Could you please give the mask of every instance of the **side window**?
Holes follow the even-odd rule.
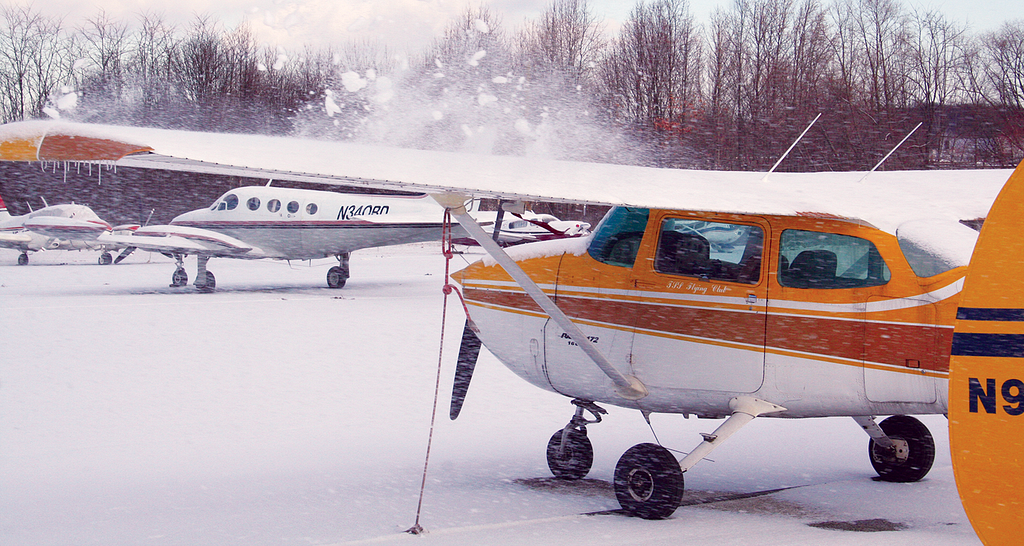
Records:
[[[247,208],[252,211],[255,211],[259,209],[261,203],[259,197],[251,197],[247,202]]]
[[[626,267],[632,267],[635,261],[649,216],[649,210],[623,207],[618,207],[611,209],[595,230],[587,252],[597,261],[611,265]]]
[[[318,206],[314,203],[309,203],[306,207],[306,213],[309,215],[314,215],[316,214],[318,210]]]
[[[662,223],[654,266],[656,271],[667,274],[697,277],[702,279],[751,284],[757,284],[760,280],[764,235],[763,230],[757,226],[687,219],[668,218]]]
[[[287,211],[290,213],[296,213],[299,209],[299,205],[297,201],[292,201],[288,203],[287,207]]]
[[[783,286],[797,288],[833,289],[867,287],[886,284],[891,276],[890,271],[873,243],[865,239],[845,235],[797,230],[784,230],[781,236],[778,281]]]
[[[281,207],[281,202],[276,199],[271,199],[267,204],[267,210],[272,213],[275,213],[279,211]]]

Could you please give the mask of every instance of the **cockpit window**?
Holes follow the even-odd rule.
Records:
[[[238,205],[239,201],[238,197],[234,194],[229,194],[223,199],[225,207],[226,205],[226,210],[231,210],[235,209]]]
[[[587,252],[596,260],[606,264],[625,267],[632,267],[635,261],[649,216],[649,210],[624,207],[616,207],[610,211],[596,228]]]
[[[724,223],[691,219],[669,218],[662,223],[655,263],[655,270],[661,273],[697,277],[702,279],[751,284],[757,284],[760,278],[764,233],[759,226]]]
[[[273,199],[267,202],[267,210],[272,213],[275,213],[279,211],[281,207],[281,203],[278,199]]]
[[[292,201],[288,203],[287,207],[287,211],[290,213],[296,213],[299,209],[299,205],[297,201]]]
[[[259,197],[251,197],[247,202],[247,206],[249,210],[254,211],[259,209],[261,203]]]
[[[892,274],[874,244],[868,240],[845,235],[797,230],[784,230],[781,236],[778,281],[783,286],[797,288],[833,289],[867,287],[887,284]]]

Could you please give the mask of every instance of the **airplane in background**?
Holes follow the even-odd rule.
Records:
[[[19,216],[12,216],[0,196],[0,248],[8,248],[21,251],[18,260],[18,265],[27,265],[29,261],[28,252],[52,250],[100,250],[99,265],[109,265],[114,262],[111,252],[122,248],[122,246],[101,240],[105,235],[114,233],[125,234],[137,229],[138,225],[125,225],[114,227],[101,219],[87,206],[75,204],[48,205],[38,210]]]
[[[443,210],[426,195],[386,195],[359,193],[345,193],[277,187],[267,185],[231,189],[207,207],[179,215],[168,224],[142,227],[127,235],[103,235],[101,241],[127,247],[162,253],[176,259],[176,266],[170,287],[183,287],[189,282],[182,260],[189,255],[197,256],[196,287],[202,291],[212,291],[216,285],[215,275],[206,268],[210,258],[307,260],[334,256],[340,264],[329,269],[326,276],[329,288],[342,288],[350,276],[349,263],[351,252],[361,249],[409,243],[440,240]]]
[[[507,211],[476,211],[472,215],[484,229],[494,237],[496,224],[498,225],[497,234],[499,244],[506,246],[547,240],[586,236],[590,233],[590,223],[580,221],[562,220],[550,214],[540,214],[525,210],[521,212]],[[477,245],[476,241],[469,237],[453,240],[456,244]],[[505,216],[506,212],[512,217]],[[500,226],[498,219],[500,215]]]
[[[681,460],[658,443],[640,443],[623,453],[614,470],[614,492],[625,513],[649,519],[668,518],[679,505],[687,472],[744,426],[757,418],[850,417],[867,432],[869,459],[882,481],[913,482],[928,474],[936,448],[930,433],[912,414],[948,414],[954,469],[962,503],[979,537],[988,545],[1016,545],[1024,514],[1024,464],[1019,455],[1024,425],[1024,288],[1024,242],[1019,236],[1024,187],[1024,166],[1009,170],[775,174],[691,171],[442,153],[247,135],[205,134],[151,129],[29,122],[0,126],[0,160],[113,162],[125,166],[253,176],[428,192],[490,256],[456,274],[469,309],[452,392],[451,418],[461,412],[481,344],[524,380],[569,398],[576,409],[568,423],[553,433],[547,445],[548,466],[557,477],[579,480],[589,472],[594,456],[586,428],[601,421],[605,404],[638,411],[650,424],[653,413],[671,413],[724,420]],[[473,218],[465,204],[482,197],[518,202],[545,200],[614,206],[590,236],[502,248]],[[962,223],[985,218],[980,236]]]

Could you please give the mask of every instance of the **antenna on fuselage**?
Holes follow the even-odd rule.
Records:
[[[869,171],[858,181],[858,183],[863,181],[865,179],[872,173],[898,149],[924,122],[919,122],[891,151],[887,154]]]
[[[40,198],[42,201],[44,205],[44,208],[49,206],[45,198],[46,197],[40,196]]]
[[[155,212],[155,208],[152,208],[144,224],[144,226],[148,226],[149,223],[152,217]]]
[[[781,163],[820,117],[823,114],[819,112],[818,114],[798,137],[765,175],[761,181],[766,182],[769,176]]]

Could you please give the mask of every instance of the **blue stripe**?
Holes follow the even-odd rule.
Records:
[[[1007,309],[985,308],[966,308],[960,307],[957,313],[957,319],[961,320],[984,321],[1017,322],[1024,321],[1024,309]]]
[[[1024,358],[1024,334],[993,334],[971,333],[954,333],[951,354],[955,356],[1007,357],[1018,358]]]

